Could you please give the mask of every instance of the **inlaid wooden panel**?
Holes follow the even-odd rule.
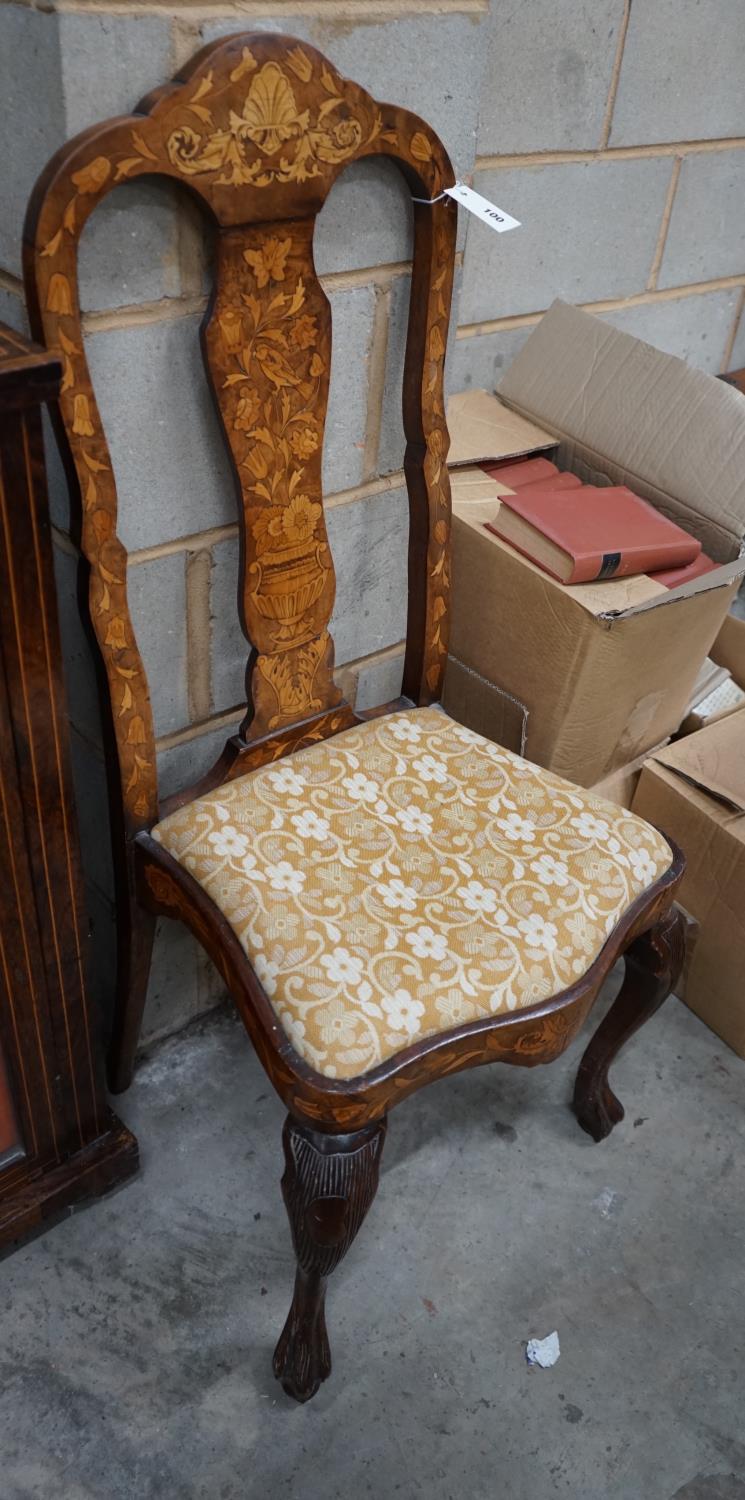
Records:
[[[253,701],[243,732],[248,738],[332,707],[341,699],[333,681],[333,649],[327,626],[333,609],[335,582],[322,505],[321,464],[324,426],[328,396],[331,337],[331,308],[312,267],[313,218],[228,230],[219,237],[216,294],[204,337],[209,375],[238,478],[242,553],[239,609],[244,633],[257,652],[252,667]]]
[[[325,734],[340,700],[332,679],[333,647],[327,629],[334,598],[334,573],[322,511],[321,459],[331,345],[330,310],[313,268],[312,243],[315,217],[343,166],[365,156],[388,155],[402,170],[415,200],[414,274],[404,385],[407,478],[411,509],[409,558],[410,604],[404,691],[418,703],[438,698],[447,648],[449,497],[442,376],[453,272],[456,209],[441,189],[455,180],[445,149],[428,126],[405,110],[379,103],[305,43],[262,33],[240,35],[205,47],[175,81],[143,100],[136,115],[91,128],[61,149],[42,176],[32,198],[25,231],[26,283],[34,330],[63,361],[59,424],[76,476],[81,548],[90,565],[90,612],[109,682],[120,769],[125,828],[129,836],[155,822],[158,812],[153,725],[147,683],[126,600],[126,554],[117,534],[117,496],[112,465],[84,351],[77,284],[77,248],[84,223],[115,184],[149,174],[166,175],[195,194],[218,225],[217,280],[203,335],[208,371],[235,470],[242,548],[238,612],[248,640],[247,709],[239,750],[277,734],[276,754],[295,743],[288,726],[316,719]],[[342,725],[352,717],[340,704]]]
[[[46,1214],[136,1169],[136,1143],[110,1115],[102,1089],[100,1052],[96,1047],[97,1019],[88,997],[85,970],[87,927],[82,898],[44,468],[39,400],[55,396],[61,372],[56,359],[27,345],[0,325],[0,1244],[17,1236]]]

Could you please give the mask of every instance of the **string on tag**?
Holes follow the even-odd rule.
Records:
[[[459,203],[483,222],[497,232],[500,233],[520,227],[520,222],[508,213],[502,210],[465,183],[458,181],[451,186],[446,188],[432,199],[412,197],[412,202],[431,206],[445,198],[450,198]]]

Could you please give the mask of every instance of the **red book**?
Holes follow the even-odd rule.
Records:
[[[515,495],[500,496],[500,509],[494,521],[485,525],[561,582],[574,584],[651,572],[655,569],[684,567],[700,554],[701,544],[624,486],[588,486],[552,491],[547,487],[531,495],[520,489]]]
[[[522,496],[537,494],[541,492],[552,492],[581,488],[581,482],[577,476],[568,472],[560,472],[552,479],[538,480],[519,486],[516,490],[514,484],[509,487]]]
[[[701,551],[697,558],[685,567],[656,571],[651,575],[655,582],[658,582],[671,589],[716,569],[719,565]]]
[[[555,478],[559,472],[554,464],[542,458],[482,464],[481,468],[488,474],[509,488],[515,489],[536,481]]]

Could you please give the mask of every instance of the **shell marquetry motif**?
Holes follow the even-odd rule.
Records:
[[[85,356],[77,284],[77,244],[90,212],[115,185],[142,175],[161,174],[184,184],[218,224],[218,279],[203,339],[209,374],[238,481],[241,544],[240,615],[250,645],[244,741],[285,733],[290,723],[325,715],[330,725],[340,697],[333,680],[333,646],[328,630],[336,583],[322,507],[321,462],[331,346],[330,310],[312,263],[314,219],[345,163],[370,155],[387,155],[400,167],[416,202],[412,298],[404,382],[404,418],[411,525],[409,616],[404,691],[418,703],[437,699],[447,652],[449,505],[442,373],[453,275],[456,211],[441,189],[455,180],[446,152],[433,132],[414,114],[375,100],[307,44],[269,33],[246,33],[208,45],[173,83],[148,96],[136,114],[87,129],[55,155],[34,189],[25,227],[24,261],[28,303],[34,334],[63,360],[59,423],[78,480],[81,549],[90,567],[89,607],[111,694],[127,833],[152,825],[158,814],[154,732],[147,682],[132,626],[126,592],[127,556],[117,534],[117,494],[111,460]]]
[[[230,110],[227,122],[222,121],[218,128],[199,131],[190,123],[181,124],[169,137],[166,144],[169,160],[187,176],[218,171],[217,184],[228,186],[266,186],[276,183],[302,182],[321,175],[329,165],[338,165],[358,154],[363,145],[369,147],[384,130],[379,109],[363,120],[347,114],[337,76],[325,66],[320,72],[321,92],[314,107],[302,109],[295,98],[298,83],[309,83],[314,73],[311,57],[298,45],[286,58],[286,69],[273,60],[260,67],[250,47],[243,47],[241,61],[230,75],[233,82],[252,74],[240,111]],[[208,128],[212,123],[212,114],[205,101],[213,90],[209,74],[200,85],[199,117]],[[189,108],[196,114],[197,95]],[[268,161],[282,151],[278,162]]]

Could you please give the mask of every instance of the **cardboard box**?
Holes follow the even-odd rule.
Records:
[[[720,629],[745,568],[740,552],[745,524],[745,405],[733,389],[565,304],[555,303],[535,330],[500,385],[499,397],[476,391],[452,399],[447,412],[452,434],[453,548],[453,613],[450,648],[454,659],[528,708],[526,757],[587,787],[639,757],[674,733],[684,715],[699,668]],[[500,506],[497,483],[472,466],[478,461],[540,451],[594,484],[625,483],[702,540],[703,547],[722,567],[672,591],[646,576],[564,587],[484,527]]]
[[[448,401],[447,418],[451,441],[447,464],[450,468],[476,464],[494,458],[516,458],[538,454],[552,460],[558,445],[556,438],[528,419],[496,400],[494,396],[480,389],[452,395]]]
[[[683,1000],[741,1056],[745,1055],[745,780],[745,708],[657,753],[642,769],[632,809],[667,832],[683,848],[688,866],[679,893],[681,903],[700,924],[695,951],[689,956]]]
[[[717,636],[710,653],[713,660],[719,665],[729,671],[732,678],[740,688],[745,689],[745,620],[728,613]]]
[[[745,706],[745,692],[735,683],[729,673],[724,680],[700,701],[685,717],[680,727],[680,734],[685,735],[694,733]]]
[[[682,973],[675,987],[675,993],[679,999],[684,999],[691,969],[695,959],[695,952],[700,934],[700,922],[678,902],[675,905],[681,913],[685,922],[685,955]]]
[[[449,659],[443,693],[443,706],[450,716],[486,738],[520,755],[525,755],[528,715],[526,707],[516,699],[459,662],[451,653]]]
[[[644,753],[628,764],[611,773],[592,785],[591,789],[593,793],[617,805],[630,810],[632,806],[642,769],[652,751]],[[669,742],[666,738],[655,750],[661,750]]]

